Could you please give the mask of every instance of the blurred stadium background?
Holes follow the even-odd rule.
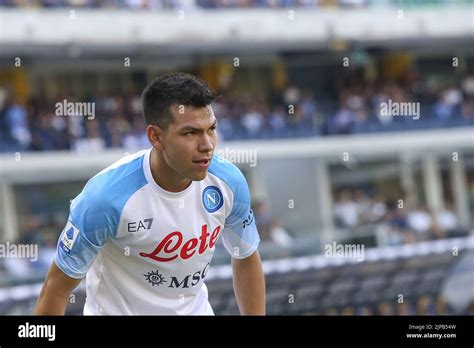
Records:
[[[262,239],[261,250],[267,282],[267,313],[339,315],[474,314],[474,3],[469,0],[89,0],[0,0],[0,242],[39,245],[39,260],[0,257],[0,314],[30,314],[54,253],[56,241],[67,219],[69,204],[90,177],[124,155],[148,147],[138,96],[149,81],[164,71],[187,71],[201,76],[220,94],[213,107],[219,120],[220,150],[225,154],[256,154],[257,163],[245,158],[235,161],[249,180],[256,219]],[[219,244],[207,281],[215,314],[238,314],[231,283],[230,257]],[[55,116],[55,104],[64,101],[95,103],[96,118]],[[415,103],[420,106],[420,116],[383,116],[380,105],[390,100],[397,103]],[[363,261],[347,257],[329,257],[324,248],[331,244],[365,246]],[[67,313],[81,314],[85,288],[79,286]]]

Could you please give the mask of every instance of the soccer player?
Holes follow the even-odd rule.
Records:
[[[59,238],[56,254],[41,291],[34,314],[45,315],[64,315],[71,292],[85,276],[87,296],[84,311],[85,315],[152,314],[166,315],[177,314],[214,314],[208,300],[208,291],[204,283],[218,239],[222,238],[223,244],[232,257],[234,290],[241,315],[265,315],[265,285],[260,257],[257,249],[260,241],[250,204],[250,194],[245,178],[236,166],[213,154],[217,142],[216,119],[211,106],[214,96],[205,83],[192,75],[181,73],[174,73],[157,78],[143,92],[142,103],[147,135],[152,147],[124,158],[108,167],[89,180],[81,193],[72,201],[68,221]]]

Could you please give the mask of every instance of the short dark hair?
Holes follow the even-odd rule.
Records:
[[[164,75],[157,78],[148,85],[144,90],[142,94],[142,105],[144,117],[146,125],[156,125],[165,130],[174,120],[170,107],[179,105],[199,107],[204,107],[211,104],[215,97],[213,93],[205,82],[193,75],[179,72]]]

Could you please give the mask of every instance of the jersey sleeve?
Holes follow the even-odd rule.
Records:
[[[250,204],[250,192],[245,178],[241,172],[236,168],[237,173],[234,177],[232,188],[233,194],[233,203],[231,212],[226,219],[223,234],[223,244],[231,256],[238,259],[242,259],[251,255],[258,247],[260,240],[254,217]]]
[[[72,278],[79,279],[83,278],[92,264],[101,248],[106,242],[110,238],[116,233],[114,226],[117,226],[113,212],[103,203],[99,197],[93,195],[88,195],[86,190],[85,190],[71,202],[69,217],[65,227],[60,235],[54,260],[59,269]]]

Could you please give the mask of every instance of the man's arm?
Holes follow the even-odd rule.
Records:
[[[56,265],[54,261],[53,261],[48,273],[35,308],[34,313],[36,315],[64,315],[68,302],[70,293],[81,281],[81,279],[75,279],[68,276],[61,271]]]
[[[240,312],[243,315],[265,315],[265,281],[260,256],[258,251],[256,251],[250,256],[243,259],[238,259],[232,258],[233,280],[233,286]]]

